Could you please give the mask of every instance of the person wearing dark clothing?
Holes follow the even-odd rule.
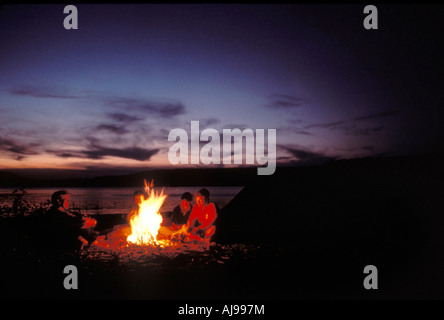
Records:
[[[51,198],[52,206],[47,212],[45,220],[45,231],[48,241],[47,246],[59,250],[70,251],[80,249],[94,241],[97,236],[93,229],[98,221],[95,220],[79,213],[73,213],[68,210],[69,202],[69,193],[64,190],[53,193]]]
[[[177,206],[174,209],[171,215],[171,218],[172,226],[175,230],[180,228],[187,223],[193,207],[191,204],[191,202],[193,199],[192,195],[188,192],[186,192],[182,194],[181,199],[181,203]]]

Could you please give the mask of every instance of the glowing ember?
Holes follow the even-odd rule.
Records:
[[[131,233],[127,238],[127,242],[139,245],[151,245],[158,244],[157,236],[163,219],[159,211],[167,196],[163,194],[163,188],[160,193],[156,193],[153,188],[153,180],[148,186],[145,179],[145,191],[148,196],[146,200],[142,194],[139,206],[139,212],[131,218],[130,223],[131,229]]]

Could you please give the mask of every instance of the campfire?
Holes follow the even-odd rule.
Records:
[[[163,218],[160,210],[168,195],[164,194],[164,188],[160,192],[154,189],[154,182],[147,183],[144,179],[145,189],[145,194],[140,194],[140,198],[136,200],[139,209],[129,215],[129,224],[124,224],[114,225],[113,230],[103,235],[99,236],[89,249],[87,253],[89,255],[99,254],[100,256],[110,254],[113,256],[117,253],[120,258],[124,257],[137,260],[141,257],[149,258],[162,256],[172,258],[182,253],[209,250],[210,243],[201,241],[184,241],[189,235],[186,224],[179,229],[172,229],[167,226],[162,226]]]
[[[168,195],[163,195],[163,188],[160,193],[156,192],[153,187],[153,180],[149,185],[144,179],[145,187],[145,191],[147,195],[147,199],[142,194],[138,213],[132,217],[130,221],[131,233],[127,238],[127,242],[130,243],[140,245],[159,245],[160,243],[157,238],[163,219],[159,211]],[[163,240],[163,244],[165,244]]]
[[[180,239],[180,234],[185,231],[183,229],[172,231],[167,227],[162,227],[163,218],[160,212],[160,210],[167,197],[163,189],[159,192],[154,189],[154,180],[149,183],[144,179],[145,189],[145,193],[139,196],[138,209],[134,214],[129,217],[129,224],[115,225],[112,231],[99,237],[93,244],[97,248],[129,251],[127,250],[164,249],[169,248],[173,249],[183,245],[180,242],[171,240],[176,236],[175,240]]]

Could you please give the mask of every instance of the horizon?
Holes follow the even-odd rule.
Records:
[[[168,160],[168,152],[174,142],[168,142],[168,133],[178,128],[190,133],[190,121],[200,121],[201,130],[211,128],[220,133],[225,129],[276,129],[276,167],[297,166],[333,160],[418,154],[440,150],[444,139],[441,123],[443,116],[439,71],[442,54],[438,47],[441,34],[434,21],[439,18],[438,12],[427,6],[379,5],[380,30],[365,30],[362,26],[364,5],[233,5],[170,5],[78,5],[79,30],[66,30],[63,26],[65,4],[46,5],[4,5],[0,7],[1,48],[0,58],[0,170],[19,171],[57,170],[88,175],[97,172],[131,172],[164,169],[192,168],[196,165],[172,165]],[[238,167],[238,165],[205,165],[201,163],[198,168]],[[241,153],[244,161],[248,156],[242,147],[231,152],[233,157]]]
[[[253,177],[256,175],[257,166],[246,165],[234,166],[202,166],[196,165],[192,166],[150,168],[142,167],[124,167],[91,169],[68,169],[26,168],[0,169],[0,172],[11,173],[24,178],[40,180],[67,180],[88,179],[110,177],[119,177],[142,174],[149,172],[158,172],[183,170],[186,171],[195,170],[199,171],[212,170],[228,170],[233,169],[251,171]],[[444,156],[442,153],[420,153],[416,154],[410,154],[391,156],[382,155],[380,156],[370,156],[345,159],[322,159],[322,161],[293,163],[289,164],[278,164],[276,167],[276,173],[280,169],[299,168],[303,168],[321,166],[328,164],[367,162],[367,161],[378,162],[388,160],[411,159],[411,160],[423,158],[432,159],[442,159]]]

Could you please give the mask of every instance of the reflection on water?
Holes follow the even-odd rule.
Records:
[[[135,207],[134,196],[134,191],[138,188],[70,188],[70,208],[88,214],[127,214]],[[164,191],[168,196],[161,209],[162,212],[172,211],[174,207],[180,203],[180,196],[185,192],[195,193],[201,188],[197,187],[165,187]],[[224,207],[243,187],[207,187],[211,194],[211,201],[215,202],[220,208]],[[31,203],[40,203],[50,199],[52,193],[61,189],[49,188],[42,188],[40,189],[27,189],[23,199]],[[12,195],[12,189],[0,189],[0,205],[11,205],[14,199]],[[154,188],[159,190],[162,188]]]

